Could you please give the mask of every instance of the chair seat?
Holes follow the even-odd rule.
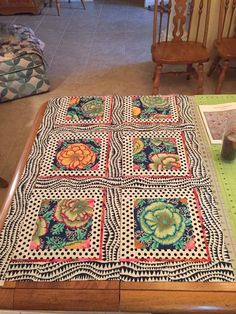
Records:
[[[216,46],[219,54],[221,58],[228,59],[235,59],[236,57],[236,38],[222,38],[222,40],[218,43],[216,43]]]
[[[208,61],[209,55],[206,48],[203,47],[202,44],[193,42],[161,42],[156,45],[156,47],[152,46],[152,58],[154,62],[161,64],[189,64]]]

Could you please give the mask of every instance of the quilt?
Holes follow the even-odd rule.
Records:
[[[235,281],[234,270],[225,240],[219,214],[219,207],[214,190],[214,183],[201,147],[201,139],[196,122],[191,98],[179,95],[169,96],[79,96],[54,98],[49,103],[31,151],[0,237],[0,280],[56,281],[75,280],[169,281]]]

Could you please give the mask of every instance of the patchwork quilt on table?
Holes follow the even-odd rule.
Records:
[[[201,139],[194,121],[191,100],[184,96],[124,96],[82,96],[57,98],[50,101],[17,190],[8,216],[0,237],[0,280],[31,280],[35,281],[76,280],[169,281],[235,281],[233,267],[226,247],[213,186],[207,163],[201,152]]]

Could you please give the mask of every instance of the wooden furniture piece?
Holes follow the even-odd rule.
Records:
[[[176,313],[186,314],[190,313],[203,314],[210,313],[215,314],[219,313],[223,314],[230,313],[236,313],[236,285],[232,283],[199,283],[163,282],[159,283],[145,282],[141,283],[125,282],[121,282],[120,291],[120,311],[131,312],[146,312],[167,314]]]
[[[56,4],[56,5],[58,16],[60,15],[60,0],[55,0]],[[81,0],[81,2],[85,11],[86,8],[85,5],[84,0]],[[50,8],[52,5],[52,0],[50,0],[49,2]],[[71,3],[71,0],[68,0],[68,3]]]
[[[217,50],[217,54],[209,70],[208,75],[209,77],[213,73],[217,66],[220,68],[219,75],[215,92],[216,94],[220,94],[222,89],[225,76],[226,72],[228,69],[231,61],[236,59],[236,0],[221,0],[220,3],[219,19],[218,32],[218,36],[216,41],[215,46]],[[222,60],[222,66],[219,65]]]
[[[153,60],[156,64],[153,80],[153,94],[158,94],[159,92],[160,78],[164,64],[172,65],[183,64],[187,65],[187,72],[168,72],[162,74],[186,75],[188,80],[192,74],[197,80],[197,94],[203,94],[203,72],[204,68],[203,63],[208,61],[209,57],[206,47],[209,20],[210,0],[200,0],[199,5],[193,0],[190,1],[189,16],[187,14],[188,10],[187,6],[188,0],[177,0],[173,1],[169,0],[166,24],[164,21],[164,1],[155,0],[154,12],[153,35],[153,41],[151,51]],[[198,63],[197,72],[193,67],[193,63]],[[204,29],[202,36],[200,33],[200,29]],[[165,34],[163,37],[163,32],[165,29]],[[173,26],[172,24],[172,20],[173,15]]]
[[[10,15],[20,13],[24,13],[39,14],[44,6],[44,0],[20,0],[22,1],[16,0],[1,0],[0,3],[0,14],[5,15]]]
[[[76,311],[79,309],[82,311],[90,311],[115,312],[119,311],[119,281],[75,281],[73,282],[44,282],[7,282],[2,289],[0,286],[0,309],[46,310],[69,311]]]
[[[97,281],[93,281],[45,282],[5,282],[0,289],[0,309],[29,310],[42,310],[93,311],[104,311],[113,313],[119,311],[163,313],[196,313],[200,314],[205,313],[236,313],[236,283],[207,282],[203,283],[197,282],[141,282]],[[43,117],[47,104],[43,104],[34,122],[32,130],[28,139],[20,160],[7,198],[2,211],[0,211],[0,231],[10,206],[13,196],[27,160],[37,132]]]

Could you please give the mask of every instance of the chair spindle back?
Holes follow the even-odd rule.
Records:
[[[236,0],[221,0],[220,12],[219,21],[218,40],[220,40],[222,37],[227,38],[231,37],[232,32],[234,32],[234,37],[236,37]]]
[[[166,9],[165,6],[164,0],[155,0],[154,11],[153,34],[153,46],[155,46],[162,41],[168,42],[169,41],[177,42],[195,40],[193,41],[202,43],[204,47],[206,46],[209,18],[210,6],[211,0],[169,0]],[[165,29],[165,35],[163,38],[162,33]],[[170,34],[172,34],[172,38],[170,39]],[[164,16],[167,12],[167,17]],[[203,36],[201,30],[203,29]],[[235,2],[236,4],[236,0],[232,0]],[[195,21],[193,26],[193,20]],[[204,20],[204,16],[205,18],[205,23]]]

